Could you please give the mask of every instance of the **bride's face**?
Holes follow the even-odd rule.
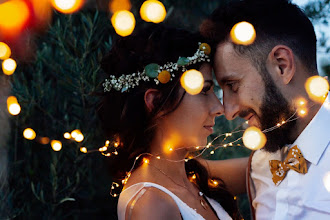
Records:
[[[204,78],[204,84],[201,93],[195,95],[185,94],[180,104],[174,111],[163,118],[159,126],[163,132],[164,138],[166,138],[166,148],[172,148],[183,147],[188,148],[196,146],[202,146],[207,144],[207,137],[213,133],[213,127],[215,123],[215,117],[223,114],[223,107],[213,90],[212,67],[208,64],[203,64],[200,69],[201,72]],[[184,91],[182,88],[181,95]]]

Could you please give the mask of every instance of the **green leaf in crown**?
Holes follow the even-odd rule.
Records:
[[[178,66],[184,66],[188,64],[189,64],[190,60],[188,58],[184,57],[179,57],[178,61],[177,62]]]
[[[145,72],[148,77],[152,78],[156,78],[158,76],[159,66],[158,64],[152,63],[150,64],[148,64],[145,68]]]

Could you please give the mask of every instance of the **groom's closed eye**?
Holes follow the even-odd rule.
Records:
[[[224,85],[229,88],[232,92],[237,92],[239,88],[239,84],[238,81],[227,81]]]

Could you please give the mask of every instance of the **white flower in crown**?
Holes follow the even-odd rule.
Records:
[[[178,71],[180,67],[182,72],[184,72],[188,69],[185,68],[190,65],[195,64],[199,62],[210,62],[209,56],[211,52],[211,47],[206,43],[199,43],[199,47],[195,53],[192,57],[179,57],[177,63],[169,62],[161,66],[157,64],[153,63],[147,65],[142,72],[132,73],[133,74],[122,75],[117,78],[113,75],[110,75],[109,79],[105,79],[105,82],[102,84],[105,92],[109,92],[112,88],[118,91],[123,92],[129,91],[129,89],[139,86],[139,81],[150,81],[152,78],[156,85],[160,83],[164,84],[170,81],[175,75],[172,71]]]

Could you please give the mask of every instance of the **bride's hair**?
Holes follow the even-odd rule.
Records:
[[[185,94],[180,95],[180,77],[184,73],[181,70],[173,72],[175,75],[170,82],[164,84],[160,83],[157,85],[153,80],[147,81],[140,81],[139,86],[132,88],[127,92],[123,92],[113,89],[103,94],[102,101],[99,106],[98,111],[106,137],[119,139],[118,155],[109,158],[109,169],[112,176],[116,179],[123,179],[131,167],[136,157],[142,153],[150,153],[150,144],[153,139],[157,125],[156,122],[156,117],[161,117],[175,110],[180,104]],[[107,75],[113,75],[117,78],[123,75],[135,73],[138,71],[142,72],[145,66],[152,63],[163,65],[168,62],[177,62],[179,57],[192,57],[199,47],[198,42],[203,42],[203,39],[197,34],[193,34],[187,31],[168,27],[159,24],[157,25],[151,25],[127,37],[118,39],[102,62],[102,68]],[[226,211],[235,218],[237,215],[237,207],[232,195],[226,190],[224,184],[219,184],[219,187],[210,189],[208,185],[208,175],[206,169],[195,160],[191,160],[186,163],[186,168],[187,172],[195,172],[197,177],[197,186],[208,196],[214,198],[219,201]],[[153,104],[154,107],[151,112],[146,109],[144,98],[145,92],[151,88],[157,89],[159,93]],[[202,63],[189,65],[188,69],[199,69]],[[164,114],[160,116],[160,111]]]

